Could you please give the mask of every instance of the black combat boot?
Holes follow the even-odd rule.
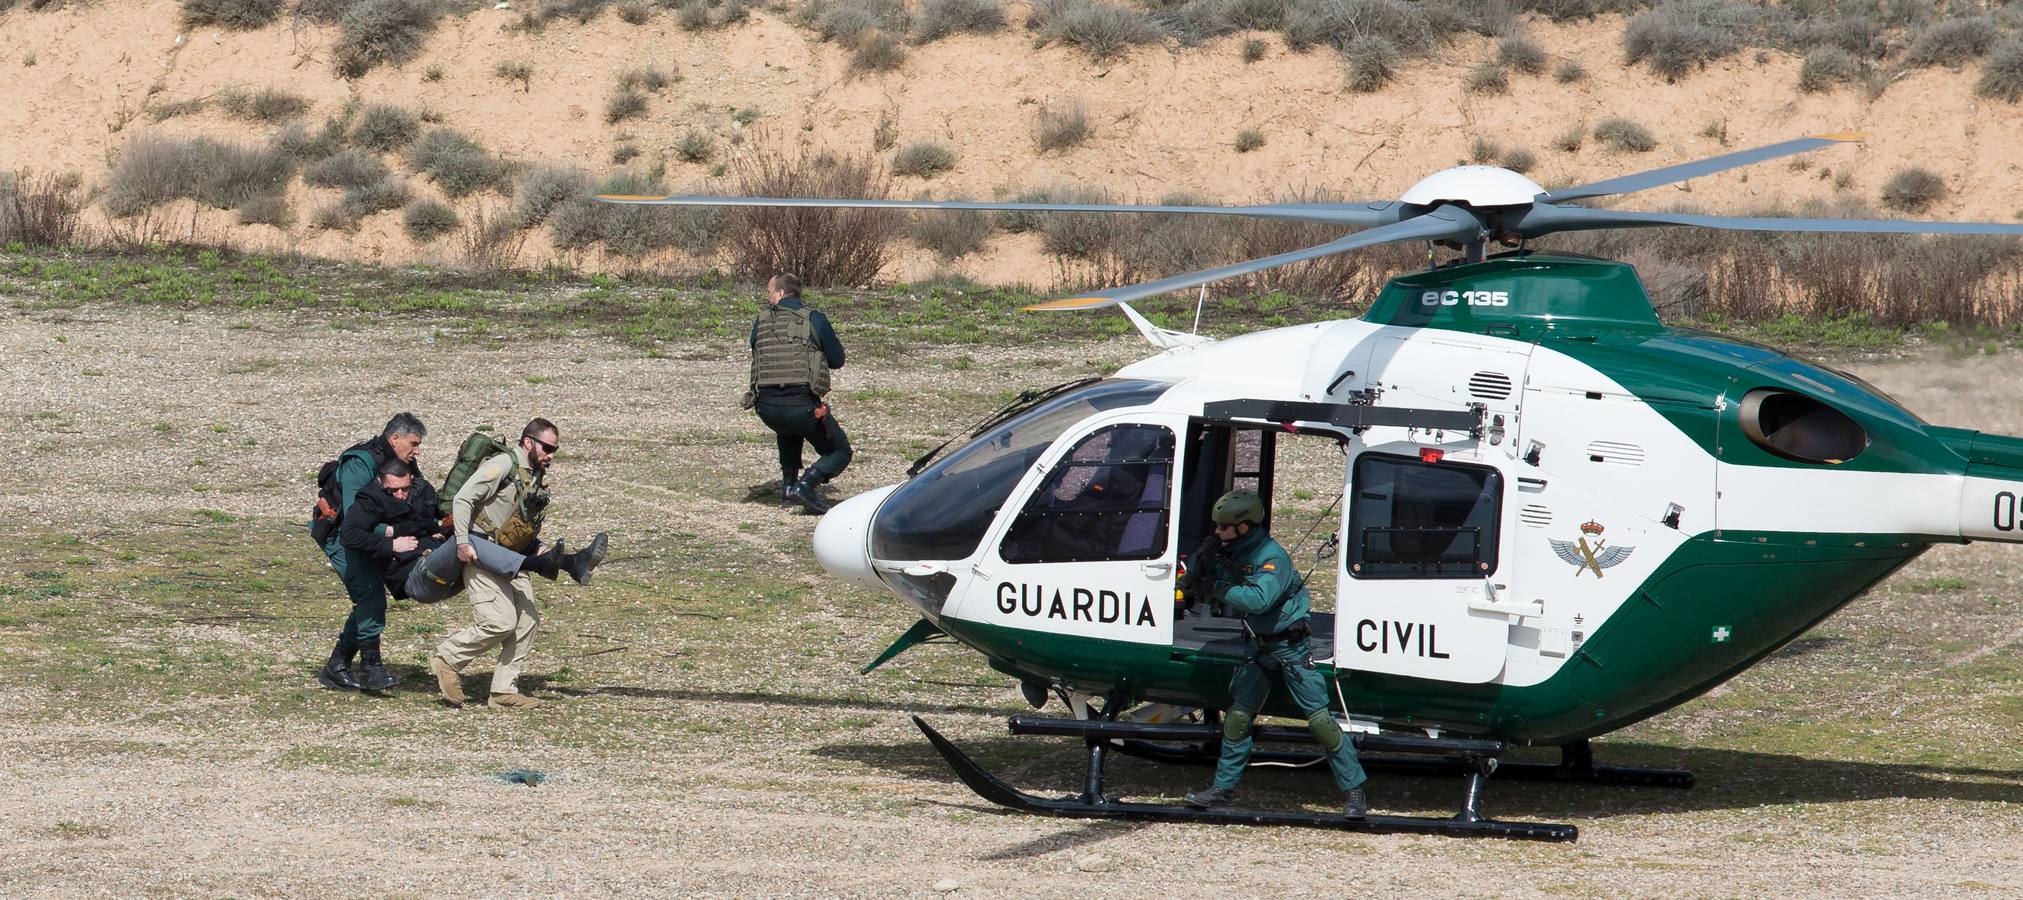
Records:
[[[1345,792],[1344,809],[1344,816],[1349,819],[1360,820],[1367,818],[1367,801],[1363,788],[1358,787]]]
[[[401,679],[387,670],[382,663],[380,638],[376,636],[360,642],[361,676],[357,683],[364,691],[377,692],[386,691],[401,684]]]
[[[794,489],[800,473],[796,470],[789,470],[783,469],[781,502],[784,507],[796,503]]]
[[[590,543],[585,549],[569,554],[560,560],[560,569],[566,571],[579,584],[586,584],[590,581],[592,570],[605,559],[608,549],[607,535],[600,532],[594,536]]]
[[[558,540],[540,554],[527,556],[521,565],[521,570],[539,575],[551,581],[558,579],[565,563],[564,542]]]
[[[361,685],[354,677],[350,668],[351,657],[358,651],[358,646],[352,639],[340,636],[326,664],[318,674],[317,679],[321,685],[332,690],[351,691],[361,691]]]
[[[811,470],[788,487],[787,494],[790,499],[801,504],[806,511],[817,515],[824,514],[830,509],[830,505],[818,496],[816,489],[821,482],[816,472]]]
[[[1183,797],[1188,806],[1203,809],[1211,809],[1226,806],[1233,802],[1234,796],[1234,790],[1211,786],[1205,789],[1189,792]]]

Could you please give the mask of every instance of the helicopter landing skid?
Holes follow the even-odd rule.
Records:
[[[1562,747],[1561,763],[1498,760],[1493,776],[1501,780],[1691,789],[1696,783],[1696,775],[1689,770],[1634,767],[1595,763],[1591,747],[1586,740]],[[1358,757],[1365,771],[1422,776],[1465,775],[1472,771],[1476,763],[1466,758],[1363,752]],[[1113,746],[1126,755],[1162,763],[1188,765],[1213,765],[1219,758],[1219,746],[1212,742],[1172,743],[1134,739],[1117,740]],[[1251,765],[1302,768],[1324,765],[1325,757],[1317,751],[1259,749],[1252,754]],[[1288,733],[1280,739],[1296,741],[1305,736]]]
[[[1338,814],[1224,809],[1199,809],[1186,806],[1125,802],[1105,796],[1102,789],[1104,751],[1108,740],[1089,738],[1089,769],[1082,794],[1056,799],[1039,797],[1017,790],[984,769],[917,715],[912,720],[963,782],[984,799],[1018,811],[1059,817],[1324,828],[1375,833],[1413,833],[1573,842],[1579,834],[1575,825],[1500,821],[1482,818],[1478,811],[1483,775],[1479,769],[1470,774],[1462,809],[1455,817],[1439,818],[1372,815],[1358,820]]]

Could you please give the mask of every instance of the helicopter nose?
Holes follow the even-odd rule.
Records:
[[[890,590],[872,569],[869,541],[873,516],[882,503],[899,485],[891,485],[851,497],[831,508],[821,519],[815,530],[813,544],[817,562],[832,576],[875,590]]]

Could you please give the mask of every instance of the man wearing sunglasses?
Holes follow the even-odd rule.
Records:
[[[1251,656],[1237,667],[1230,684],[1231,705],[1223,718],[1222,750],[1211,788],[1187,793],[1187,804],[1207,809],[1230,803],[1252,752],[1252,722],[1267,701],[1274,681],[1282,681],[1324,751],[1344,801],[1344,816],[1355,820],[1366,817],[1365,775],[1352,744],[1330,712],[1326,679],[1315,670],[1310,643],[1310,596],[1288,553],[1265,532],[1263,499],[1253,491],[1235,490],[1224,495],[1213,505],[1214,544],[1206,543],[1186,577],[1190,591],[1204,588],[1213,600],[1241,618],[1250,639]]]
[[[544,418],[535,418],[526,425],[514,450],[485,459],[455,494],[452,511],[457,557],[463,564],[463,579],[474,610],[474,623],[447,637],[431,656],[430,664],[446,701],[459,708],[465,703],[460,674],[466,664],[497,647],[501,654],[492,676],[488,707],[526,710],[539,704],[536,698],[520,693],[516,684],[540,620],[526,571],[504,576],[481,567],[472,537],[481,536],[519,554],[534,550],[536,530],[548,497],[541,482],[559,447],[557,426]]]

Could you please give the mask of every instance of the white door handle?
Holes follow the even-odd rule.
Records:
[[[1142,564],[1140,568],[1142,573],[1147,576],[1156,578],[1163,577],[1173,571],[1173,562],[1159,562]]]

